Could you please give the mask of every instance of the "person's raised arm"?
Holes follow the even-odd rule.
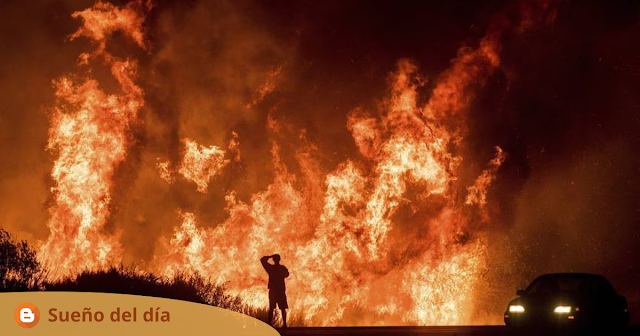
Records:
[[[263,256],[260,260],[262,265],[265,270],[267,270],[269,266],[271,266],[268,262],[268,260],[272,257],[270,256]]]

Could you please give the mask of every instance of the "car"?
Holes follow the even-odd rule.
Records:
[[[524,290],[517,290],[516,295],[520,296],[509,303],[504,314],[504,321],[507,326],[516,327],[543,328],[541,327],[562,328],[622,327],[629,323],[629,313],[626,298],[618,294],[606,278],[602,275],[583,273],[554,273],[539,276]]]

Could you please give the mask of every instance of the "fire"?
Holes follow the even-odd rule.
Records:
[[[477,204],[481,207],[484,207],[487,203],[486,191],[495,178],[495,175],[500,166],[505,160],[506,156],[500,147],[496,147],[496,157],[492,160],[491,160],[489,168],[485,169],[482,173],[476,180],[473,186],[468,188],[468,193],[465,204],[470,205]]]
[[[86,37],[96,43],[97,47],[93,53],[80,55],[77,75],[66,76],[54,81],[59,104],[52,109],[48,148],[57,155],[51,175],[54,182],[52,193],[55,204],[50,208],[51,218],[48,223],[51,234],[42,247],[39,254],[54,276],[71,275],[83,269],[97,269],[120,261],[122,250],[116,237],[105,233],[104,229],[109,215],[110,193],[115,168],[126,158],[128,142],[128,128],[137,121],[138,113],[144,102],[142,89],[135,84],[137,65],[134,60],[120,60],[106,52],[106,38],[116,30],[123,32],[140,46],[144,46],[141,24],[144,19],[139,10],[141,3],[133,3],[121,9],[107,3],[99,2],[92,8],[72,14],[83,21],[83,25],[71,38]],[[120,89],[119,94],[107,94],[101,89],[97,80],[91,77],[90,68],[83,71],[84,67],[89,67],[95,59],[106,62]]]
[[[451,70],[442,75],[426,106],[419,107],[417,89],[426,82],[417,75],[417,67],[408,61],[401,61],[391,81],[392,86],[380,120],[360,110],[351,113],[347,126],[351,131],[363,158],[344,161],[333,173],[319,174],[308,149],[302,148],[297,156],[303,171],[301,177],[290,173],[279,159],[279,146],[275,143],[272,151],[277,174],[273,182],[267,189],[254,195],[249,203],[237,201],[233,192],[227,195],[228,219],[212,229],[199,229],[193,213],[180,213],[182,224],[165,246],[167,252],[156,261],[159,270],[168,276],[183,271],[197,273],[221,283],[227,283],[229,289],[250,304],[259,307],[267,300],[262,269],[256,261],[262,255],[277,251],[283,255],[292,274],[289,292],[294,311],[300,312],[309,324],[380,323],[457,324],[469,321],[474,301],[474,285],[484,264],[485,239],[480,236],[469,238],[468,220],[457,209],[462,206],[484,205],[486,191],[503,159],[502,151],[498,149],[499,155],[469,189],[468,202],[460,204],[455,195],[458,180],[456,174],[463,159],[449,150],[463,135],[463,125],[442,123],[444,119],[460,114],[469,104],[471,92],[468,87],[480,80],[498,65],[495,51],[484,41],[479,49],[460,55]],[[425,218],[409,218],[421,233],[408,240],[397,231],[402,225],[397,217],[398,209],[410,207],[426,207],[438,203],[437,209]],[[350,310],[357,308],[368,310],[367,318],[349,319]],[[301,178],[309,186],[324,186],[318,195],[312,187],[298,189],[295,182]]]
[[[246,108],[251,108],[257,104],[261,101],[276,88],[276,83],[278,79],[282,72],[283,68],[279,67],[272,70],[268,73],[265,81],[261,87],[257,90],[255,98],[253,99],[251,103],[247,104]]]
[[[228,152],[217,146],[212,146],[206,147],[189,138],[183,139],[184,148],[182,152],[182,157],[177,172],[186,180],[196,184],[198,192],[207,193],[210,181],[220,174],[223,168],[232,160],[236,162],[240,162],[240,152],[237,133],[232,132],[232,138],[228,146]],[[169,160],[164,161],[159,158],[156,167],[161,178],[171,185],[175,181],[175,173]],[[233,157],[230,159],[224,159],[227,154]]]
[[[206,193],[209,182],[215,175],[219,173],[220,169],[226,165],[229,161],[224,159],[225,151],[215,146],[206,147],[201,145],[190,139],[183,139],[185,149],[180,167],[178,172],[186,179],[195,183],[199,192]]]
[[[158,158],[158,162],[156,163],[156,167],[161,178],[170,184],[174,182],[175,180],[174,174],[171,170],[170,165],[171,167],[171,162],[167,160],[168,161],[160,161],[160,158]]]
[[[489,32],[475,48],[461,48],[451,67],[436,78],[428,97],[421,97],[429,82],[411,61],[400,60],[396,71],[390,75],[388,93],[376,112],[358,108],[348,114],[346,125],[360,153],[323,172],[314,151],[319,150],[300,131],[300,145],[295,154],[301,172],[293,174],[281,158],[281,144],[273,140],[271,154],[275,175],[269,186],[242,201],[234,190],[226,190],[226,219],[207,228],[198,224],[198,214],[177,208],[177,223],[172,236],[162,240],[150,270],[169,277],[184,272],[203,276],[223,285],[253,307],[263,307],[267,301],[265,274],[258,260],[261,256],[278,252],[291,272],[288,290],[292,311],[311,325],[361,324],[469,324],[477,299],[475,291],[486,264],[487,238],[475,230],[474,221],[490,222],[487,193],[506,154],[497,146],[495,157],[470,187],[460,177],[465,159],[459,148],[466,134],[466,117],[474,92],[499,65],[499,33]],[[108,54],[106,40],[117,30],[145,49],[142,23],[151,3],[138,1],[121,8],[101,2],[72,16],[83,19],[83,25],[71,38],[85,37],[96,43],[95,51],[80,55],[77,75],[62,77],[54,82],[59,103],[53,110],[48,148],[57,155],[52,172],[54,203],[48,225],[51,234],[39,253],[57,275],[72,275],[84,269],[98,269],[121,261],[123,251],[117,236],[106,231],[114,172],[127,156],[131,126],[138,122],[138,114],[144,103],[144,92],[136,83],[137,62]],[[168,183],[174,183],[178,173],[201,193],[207,193],[230,161],[241,162],[239,136],[234,132],[227,149],[214,145],[204,145],[187,136],[182,139],[183,148],[179,162],[157,159],[158,174]],[[108,95],[90,73],[93,63],[108,64],[120,92]],[[283,68],[276,68],[256,95],[251,107],[273,91]],[[282,132],[282,121],[270,118],[268,124],[271,134]]]

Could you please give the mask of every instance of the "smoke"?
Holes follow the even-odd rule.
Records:
[[[637,4],[621,1],[615,5],[603,2],[594,2],[584,6],[562,1],[557,8],[553,25],[539,25],[534,34],[508,35],[503,45],[501,73],[477,102],[479,111],[490,111],[490,118],[482,115],[470,116],[470,147],[480,154],[489,143],[499,143],[509,156],[500,171],[491,193],[500,218],[494,238],[504,243],[491,245],[498,257],[489,260],[513,262],[511,267],[494,265],[497,283],[506,284],[503,302],[540,273],[558,271],[594,272],[606,275],[621,293],[637,305],[640,297],[633,282],[638,280],[637,264],[638,214],[638,156],[632,148],[638,146],[637,100],[629,94],[640,86],[636,61],[631,55],[637,52],[629,42],[637,37],[640,32],[636,26],[639,10]]]
[[[282,82],[291,56],[291,41],[279,41],[265,31],[251,4],[231,1],[158,2],[147,21],[150,50],[149,55],[144,55],[144,86],[148,104],[144,114],[145,125],[138,133],[139,148],[123,170],[126,188],[119,191],[114,202],[119,204],[113,220],[116,226],[124,229],[123,239],[132,246],[126,260],[139,264],[152,260],[160,237],[170,236],[178,220],[177,209],[196,212],[207,223],[218,223],[226,217],[224,197],[228,190],[234,190],[245,199],[268,184],[267,177],[273,174],[270,168],[270,146],[266,124],[270,106],[262,103],[273,96],[278,83]],[[211,180],[205,193],[198,191],[191,182],[177,175],[175,183],[168,185],[161,177],[157,167],[159,163],[166,163],[168,170],[177,173],[185,150],[184,141],[186,137],[202,146],[226,148],[232,140],[237,142],[243,161],[240,165],[236,160],[226,166]],[[141,234],[150,237],[141,243],[138,238]],[[227,159],[232,159],[233,151],[227,151]]]
[[[32,242],[38,239],[45,239],[49,234],[45,226],[48,216],[47,209],[51,196],[49,192],[52,161],[51,154],[45,151],[49,121],[47,114],[43,112],[44,108],[53,104],[54,95],[51,80],[74,66],[79,47],[64,44],[65,35],[71,34],[77,28],[77,24],[70,16],[71,11],[87,7],[87,2],[77,1],[66,3],[47,1],[33,3],[28,6],[19,1],[4,1],[0,4],[1,28],[0,41],[3,51],[0,57],[0,99],[2,103],[0,110],[0,153],[1,157],[0,172],[0,225],[23,239],[28,239]]]

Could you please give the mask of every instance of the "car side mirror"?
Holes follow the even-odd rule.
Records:
[[[520,296],[524,296],[528,293],[524,290],[517,290],[516,293],[516,295]]]

